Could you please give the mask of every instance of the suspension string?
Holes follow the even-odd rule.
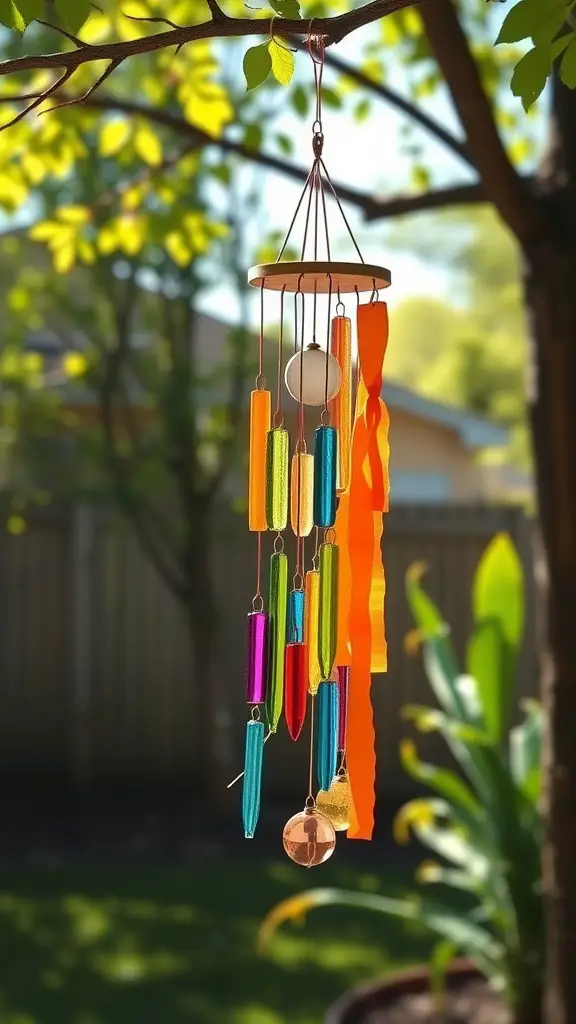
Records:
[[[255,383],[258,390],[266,387],[266,379],[263,370],[263,356],[264,334],[264,278],[262,278],[260,286],[260,324],[258,346],[258,372]]]
[[[301,253],[301,260],[304,260],[306,251],[313,196],[314,195],[315,181],[318,168],[318,159],[315,159],[310,176],[310,188],[306,213],[304,232]]]
[[[314,748],[314,729],[315,707],[315,696],[311,694],[310,701],[311,705],[310,724],[310,740],[309,763],[309,786],[308,795],[306,801],[306,806],[312,808],[316,806],[315,799],[313,793],[313,770]]]
[[[292,233],[295,224],[307,192],[310,187],[314,171],[314,167],[312,167],[308,175],[297,205],[296,209],[276,260],[276,263],[280,262]]]
[[[322,422],[325,422],[329,425],[331,421],[329,406],[329,376],[330,354],[331,324],[331,306],[333,286],[332,274],[328,274],[329,284],[328,300],[327,323],[326,349],[325,370],[325,382],[324,409],[322,415]]]
[[[326,199],[323,176],[319,174],[321,198],[322,204],[325,238],[328,262],[331,262],[331,249],[329,231],[327,209]]]
[[[341,202],[322,157],[320,157],[319,162],[331,191],[332,195],[336,202],[348,232],[361,262],[365,262],[353,232],[341,203]]]
[[[262,560],[262,533],[258,531],[257,538],[257,562],[256,585],[256,591],[252,601],[253,611],[263,611],[264,605],[261,590]]]
[[[282,364],[284,337],[284,308],[286,285],[284,285],[282,289],[280,301],[280,324],[277,359],[277,381],[276,404],[273,419],[273,427],[281,427],[283,423],[282,396]]]

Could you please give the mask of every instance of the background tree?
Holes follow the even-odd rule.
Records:
[[[573,3],[557,0],[543,7],[537,0],[520,0],[520,26],[510,21],[502,40],[532,39],[535,56],[522,59],[522,48],[493,50],[487,4],[474,0],[426,0],[391,19],[384,16],[411,5],[409,0],[375,0],[361,6],[312,0],[301,9],[328,46],[338,42],[357,27],[381,21],[361,67],[352,67],[330,54],[326,63],[355,84],[401,109],[458,156],[468,166],[462,183],[429,190],[421,173],[422,192],[385,202],[347,187],[341,194],[374,218],[468,202],[490,202],[517,241],[524,269],[524,293],[532,341],[529,400],[542,528],[548,563],[548,648],[543,671],[544,694],[549,714],[548,777],[548,830],[545,863],[549,966],[545,1011],[546,1024],[571,1024],[576,1018],[576,981],[572,967],[572,942],[576,929],[576,803],[576,754],[572,734],[576,713],[576,656],[572,639],[572,610],[576,605],[576,537],[572,515],[576,502],[576,405],[572,397],[576,374],[576,198],[576,95],[574,91],[576,54]],[[0,65],[12,103],[6,122],[16,129],[3,135],[4,161],[0,186],[15,206],[27,201],[31,175],[43,173],[33,158],[50,151],[50,173],[66,173],[86,155],[82,148],[83,118],[95,110],[113,110],[158,125],[178,125],[184,144],[216,143],[220,149],[238,151],[272,167],[287,163],[273,152],[257,153],[256,132],[248,141],[223,131],[235,114],[222,86],[211,79],[215,57],[205,40],[235,36],[264,36],[264,48],[249,58],[249,85],[292,78],[293,62],[281,40],[308,36],[311,23],[299,20],[300,5],[290,0],[273,0],[270,10],[234,19],[236,4],[205,0],[213,18],[205,23],[195,4],[175,2],[170,14],[182,18],[181,26],[155,31],[154,18],[167,18],[155,2],[139,5],[146,21],[127,27],[119,14],[91,12],[87,2],[78,6],[83,15],[68,23],[67,52],[15,58]],[[519,124],[499,88],[508,77],[516,64],[515,90],[529,107],[553,67],[547,157],[529,172],[510,146]],[[386,50],[393,47],[409,68],[412,93],[433,97],[439,89],[447,89],[462,127],[462,136],[454,136],[417,105],[384,83]],[[94,236],[94,221],[87,217],[65,249],[74,259]],[[25,116],[51,98],[56,103],[84,103],[43,117],[40,129]],[[138,80],[129,87],[118,85],[117,69],[137,67]],[[38,17],[38,0],[25,0],[30,13]],[[285,171],[298,179],[302,169],[292,166]],[[72,6],[56,0],[56,12]],[[38,72],[22,82],[19,73]],[[22,14],[23,3],[10,5]]]

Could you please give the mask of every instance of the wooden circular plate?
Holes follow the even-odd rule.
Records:
[[[257,265],[251,268],[248,273],[248,282],[251,286],[268,290],[279,291],[326,294],[332,289],[332,294],[346,294],[378,291],[389,287],[391,283],[391,275],[389,269],[367,264],[357,263],[318,261],[295,262],[282,261],[277,263]]]

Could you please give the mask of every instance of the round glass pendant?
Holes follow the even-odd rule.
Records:
[[[283,845],[287,854],[295,863],[308,868],[322,864],[329,859],[335,849],[336,837],[334,827],[328,818],[314,808],[308,808],[290,818],[284,827],[283,834]]]
[[[289,361],[286,367],[285,376],[286,387],[291,395],[296,401],[300,402],[300,389],[302,381],[302,403],[309,406],[318,406],[323,405],[326,399],[326,394],[329,401],[335,397],[341,387],[342,375],[340,366],[336,358],[330,354],[326,360],[326,352],[316,344],[312,343],[302,352],[297,352]],[[328,369],[328,388],[326,393],[326,375]]]
[[[347,831],[350,826],[351,792],[348,775],[345,771],[335,777],[328,791],[321,790],[318,794],[316,802],[318,810],[328,818],[336,831]]]

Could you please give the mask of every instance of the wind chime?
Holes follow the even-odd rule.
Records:
[[[292,740],[299,741],[308,713],[310,742],[309,785],[304,807],[284,826],[283,845],[290,859],[308,868],[326,861],[335,849],[336,831],[347,831],[348,838],[372,838],[375,792],[374,726],[370,694],[372,672],[386,671],[384,612],[385,580],[381,552],[382,514],[388,510],[388,412],[381,397],[383,365],[388,335],[387,309],[378,292],[392,283],[388,269],[365,264],[323,159],[322,98],[323,42],[310,38],[308,47],[313,61],[316,92],[316,117],[313,127],[313,164],[276,263],[252,267],[247,283],[260,290],[260,331],[257,375],[250,405],[249,530],[257,534],[257,588],[247,620],[246,655],[246,700],[251,709],[247,725],[243,782],[243,821],[246,838],[253,838],[259,817],[264,745],[284,723]],[[265,379],[263,361],[265,292],[278,292],[280,306],[277,378],[274,399]],[[285,316],[288,296],[293,296],[295,350],[285,368],[285,385],[297,404],[296,436],[291,438],[283,417],[282,394]],[[358,257],[357,262],[332,261],[326,195],[333,197]],[[267,602],[261,592],[263,535],[268,531],[275,535],[269,569]],[[300,216],[304,223],[299,262],[282,259]],[[289,526],[296,538],[296,557],[292,580],[283,538]],[[353,361],[351,317],[346,316],[345,295],[356,309],[358,359]],[[308,409],[316,410],[313,451],[308,450],[306,437]]]

